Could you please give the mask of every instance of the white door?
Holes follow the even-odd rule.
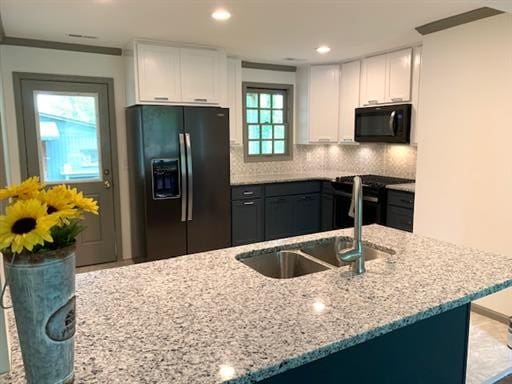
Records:
[[[363,64],[361,82],[361,106],[383,103],[386,97],[386,55],[380,55],[372,57],[363,60]]]
[[[180,66],[180,49],[171,47],[154,45],[137,44],[138,93],[140,101],[147,102],[177,102],[181,101]]]
[[[359,107],[360,87],[360,79],[361,65],[360,61],[356,61],[342,64],[341,69],[340,96],[340,140],[343,142],[354,142],[355,117],[355,109]]]
[[[310,115],[309,128],[310,132],[309,139],[310,142],[338,142],[339,110],[339,65],[319,65],[317,66],[312,66],[310,70],[310,92],[309,96],[310,108]]]
[[[219,67],[220,63],[218,52],[214,50],[183,48],[181,50],[181,80],[182,98],[183,102],[217,104],[220,100],[220,82],[219,73],[221,72]]]
[[[388,54],[387,72],[388,86],[387,85],[388,93],[386,98],[386,102],[405,102],[411,100],[411,84],[412,52],[412,48],[401,50],[402,51],[393,52]]]

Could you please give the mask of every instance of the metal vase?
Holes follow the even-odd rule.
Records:
[[[41,253],[16,255],[11,265],[11,257],[4,256],[4,265],[7,281],[9,285],[27,383],[48,384],[55,384],[72,383],[74,378],[75,291],[75,247],[69,247],[63,249]]]

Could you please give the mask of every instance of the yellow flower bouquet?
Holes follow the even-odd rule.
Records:
[[[74,377],[74,339],[76,324],[75,313],[75,249],[76,237],[85,228],[81,223],[85,213],[98,214],[98,206],[95,200],[85,196],[75,188],[64,185],[45,187],[37,177],[31,177],[19,184],[0,189],[0,200],[6,202],[5,214],[0,216],[0,250],[3,254],[6,282],[0,298],[0,303],[4,309],[3,300],[6,284],[10,286],[10,293],[25,371],[26,383],[49,384],[72,382]]]
[[[82,192],[65,185],[58,185],[48,188],[41,184],[38,177],[31,177],[20,184],[7,187],[0,190],[0,200],[10,200],[4,215],[0,216],[0,252],[16,254],[26,251],[34,253],[60,249],[74,244],[76,237],[84,228],[80,223],[84,212],[98,214],[98,206],[95,199],[84,197]]]

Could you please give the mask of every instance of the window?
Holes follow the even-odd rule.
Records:
[[[288,160],[292,158],[291,144],[292,138],[291,129],[292,123],[293,85],[243,83],[244,127],[244,155],[245,161],[261,161]]]

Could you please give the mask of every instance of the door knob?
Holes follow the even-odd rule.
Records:
[[[110,189],[111,188],[111,184],[109,180],[105,180],[104,183],[104,185],[106,189]]]

